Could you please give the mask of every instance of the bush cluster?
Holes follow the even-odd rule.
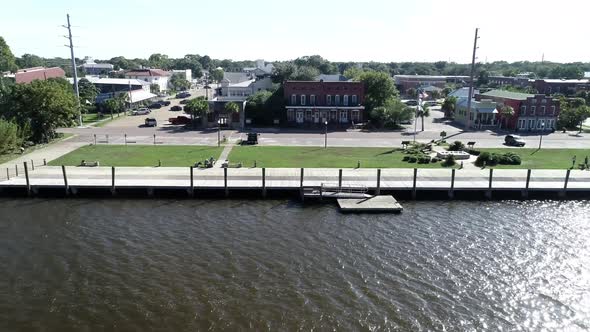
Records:
[[[447,166],[446,167],[455,165],[455,159],[453,155],[448,155],[445,159],[443,163],[443,166]]]
[[[499,164],[504,165],[521,165],[521,160],[520,156],[512,152],[508,152],[503,154],[484,152],[481,152],[475,162],[475,165],[480,167],[485,165],[488,166],[494,166]]]
[[[454,141],[456,142],[451,143],[448,148],[448,151],[462,151],[465,147],[465,146],[462,142],[458,141]]]

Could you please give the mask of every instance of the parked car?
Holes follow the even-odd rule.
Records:
[[[521,147],[525,146],[526,142],[523,139],[523,138],[517,135],[506,135],[505,138],[505,144],[511,146],[517,146]]]
[[[170,109],[170,111],[182,111],[183,107],[182,109],[182,106],[176,105],[174,107],[173,105]]]
[[[178,116],[174,118],[169,118],[169,120],[170,124],[175,125],[180,125],[189,124],[191,120],[190,119],[189,117],[183,116]]]
[[[438,103],[435,101],[425,101],[424,103],[424,107],[425,106],[429,107],[438,106]]]
[[[162,107],[162,105],[160,103],[156,102],[154,103],[153,103],[150,105],[149,106],[150,109],[158,109]]]
[[[149,109],[145,108],[141,108],[132,112],[132,115],[146,115],[150,113],[151,111]]]
[[[405,105],[410,106],[417,106],[418,104],[416,100],[404,100],[406,101],[402,101]]]
[[[146,118],[145,121],[145,126],[152,127],[156,127],[157,125],[157,120],[154,118]]]
[[[187,104],[189,100],[190,99],[184,99],[179,102],[181,104]]]
[[[258,144],[258,138],[259,134],[254,132],[249,132],[251,133],[247,133],[247,140],[243,141],[242,142],[243,145],[253,145]]]
[[[182,93],[178,93],[176,96],[176,98],[187,98],[191,96],[191,94],[187,92],[180,92]]]
[[[157,102],[163,106],[168,106],[172,103],[171,102],[167,100],[164,100]]]

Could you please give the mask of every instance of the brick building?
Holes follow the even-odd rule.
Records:
[[[505,105],[512,107],[514,111],[514,115],[510,117],[504,117],[498,113],[498,121],[503,124],[504,128],[522,131],[550,131],[556,129],[557,120],[560,110],[559,100],[551,97],[540,94],[536,95],[499,90],[494,90],[481,94],[476,94],[475,100],[493,100],[497,105],[497,109],[501,109]]]
[[[536,89],[538,93],[543,94],[549,94],[560,93],[566,95],[574,95],[577,91],[586,90],[590,90],[590,79],[539,79],[532,81],[532,86]]]
[[[359,82],[339,81],[332,81],[328,82],[320,80],[321,81],[286,81],[284,84],[284,96],[286,100],[286,105],[287,119],[289,123],[304,124],[322,124],[325,120],[330,124],[348,125],[354,123],[360,123],[366,120],[365,108],[362,106],[364,102],[364,89],[363,84]]]

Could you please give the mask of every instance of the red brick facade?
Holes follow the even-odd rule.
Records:
[[[364,107],[364,88],[362,83],[358,82],[337,81],[333,82],[315,81],[286,81],[284,84],[284,95],[286,102],[287,121],[291,123],[302,124],[322,124],[326,121],[331,124],[348,125],[354,123],[360,123],[365,121],[366,117]]]

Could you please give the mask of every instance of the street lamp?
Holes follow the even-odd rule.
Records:
[[[220,147],[220,134],[221,122],[221,118],[218,118],[217,122],[218,126],[218,147]]]
[[[324,121],[325,127],[325,146],[323,147],[327,148],[327,141],[328,125],[328,121],[326,120]]]
[[[539,149],[541,149],[543,133],[544,133],[545,123],[543,120],[541,124],[541,129],[539,145]]]

